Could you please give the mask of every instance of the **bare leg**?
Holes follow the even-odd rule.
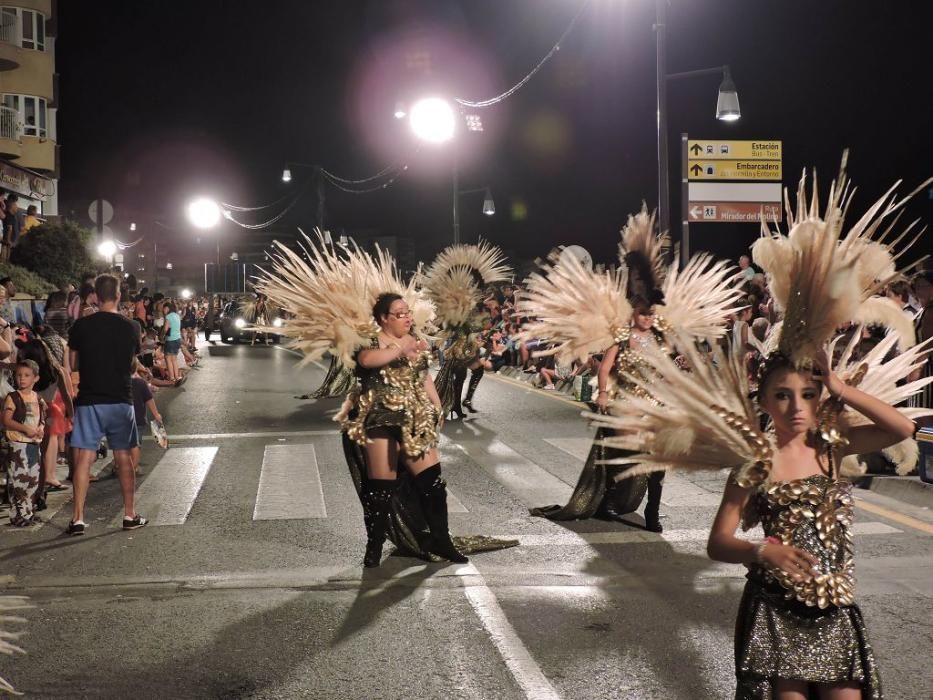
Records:
[[[47,436],[47,444],[43,453],[43,468],[46,486],[60,486],[61,484],[57,477],[57,464],[60,451],[60,445],[62,440],[62,436],[57,435]]]
[[[840,685],[820,685],[819,690],[821,700],[859,700],[863,697],[861,687],[856,684],[844,684]]]
[[[802,681],[792,680],[779,680],[773,683],[774,695],[774,700],[807,700],[808,696],[808,684]]]
[[[139,447],[134,447],[130,449],[131,460],[134,472],[138,473],[140,457],[140,453],[141,451]]]
[[[397,477],[396,472],[399,454],[399,447],[397,441],[386,431],[375,431],[369,434],[371,442],[365,446],[367,469],[367,473],[370,479],[393,480]]]
[[[85,503],[90,481],[90,468],[96,458],[96,450],[76,449],[73,481],[74,500],[73,505],[73,522],[83,522]]]
[[[135,474],[131,450],[114,450],[113,454],[115,467],[116,468],[124,504],[125,518],[132,518],[136,516],[134,500],[135,492]]]

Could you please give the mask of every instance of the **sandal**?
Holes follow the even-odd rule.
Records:
[[[67,486],[61,483],[56,484],[46,484],[46,492],[58,492],[67,490],[68,488]]]

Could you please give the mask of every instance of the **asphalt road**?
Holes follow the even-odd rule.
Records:
[[[139,488],[140,511],[153,518],[153,525],[127,534],[117,528],[121,507],[116,480],[106,478],[92,485],[87,536],[63,538],[70,512],[66,498],[55,499],[62,509],[38,530],[0,529],[0,593],[25,594],[33,599],[20,642],[28,655],[0,658],[0,672],[31,698],[565,698],[703,699],[733,696],[732,626],[743,582],[743,567],[711,563],[703,552],[724,477],[668,477],[663,502],[665,532],[662,537],[625,524],[594,521],[558,524],[527,516],[527,507],[563,501],[574,484],[591,436],[577,404],[494,377],[482,380],[476,401],[481,414],[445,428],[442,457],[451,492],[451,531],[518,537],[521,547],[474,556],[468,566],[432,564],[391,556],[378,570],[361,569],[364,535],[360,507],[350,482],[332,417],[340,402],[296,399],[317,386],[323,373],[313,365],[298,370],[296,357],[280,347],[214,346],[185,386],[156,395],[173,441],[167,453],[146,442]],[[933,614],[933,518],[929,512],[870,493],[860,493],[857,534],[859,591],[889,699],[933,698]]]

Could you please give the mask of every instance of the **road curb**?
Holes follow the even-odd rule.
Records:
[[[859,488],[865,489],[914,506],[933,509],[933,485],[924,483],[917,476],[866,476],[858,479],[856,483]]]

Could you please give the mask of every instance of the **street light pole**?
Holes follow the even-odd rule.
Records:
[[[656,0],[656,21],[654,27],[656,34],[656,51],[657,123],[658,190],[658,224],[660,232],[669,231],[669,184],[667,118],[667,96],[666,83],[667,79],[666,58],[666,38],[667,0]]]
[[[460,243],[459,199],[459,175],[458,166],[456,162],[456,156],[454,156],[455,161],[453,168],[453,243],[456,245]]]

